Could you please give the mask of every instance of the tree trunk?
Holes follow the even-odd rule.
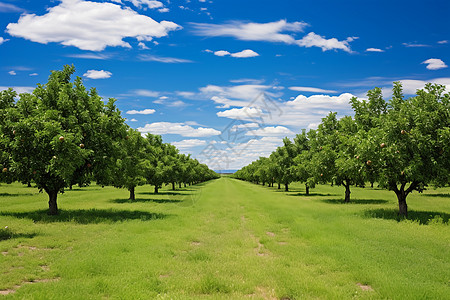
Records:
[[[133,187],[129,189],[130,195],[129,200],[130,200],[134,201],[135,199],[135,187]]]
[[[285,183],[285,191],[288,192],[289,191],[288,184],[289,183]]]
[[[154,188],[154,193],[157,194],[158,194],[159,188],[156,184]]]
[[[407,205],[406,201],[407,193],[406,194],[403,188],[399,189],[401,190],[395,190],[395,192],[397,196],[399,207],[399,215],[407,217],[407,213],[408,213],[407,209]]]
[[[31,182],[28,182],[27,185],[27,187],[32,187]]]
[[[184,182],[184,186],[186,189],[187,184],[186,186],[186,182]]]
[[[281,189],[281,185],[282,184],[278,183],[278,189]]]
[[[175,182],[172,182],[172,190],[175,190]]]
[[[58,191],[47,191],[47,192],[49,196],[49,202],[48,200],[49,208],[48,215],[57,215],[58,213],[57,201],[57,197]]]
[[[345,197],[344,201],[345,203],[349,203],[350,201],[350,192],[351,194],[350,188],[350,184],[344,184],[345,188]]]
[[[371,184],[371,188],[373,188],[374,184],[374,182],[370,182]]]
[[[305,184],[306,195],[309,195],[309,185],[307,184]]]

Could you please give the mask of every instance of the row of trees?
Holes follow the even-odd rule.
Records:
[[[368,181],[372,186],[376,182],[381,187],[394,191],[397,197],[399,206],[399,214],[407,216],[407,208],[406,197],[413,191],[421,192],[429,185],[444,186],[449,184],[450,174],[450,94],[445,92],[445,86],[427,84],[424,90],[418,90],[416,96],[407,99],[403,96],[401,83],[394,82],[393,97],[387,102],[383,99],[381,88],[376,88],[368,92],[366,100],[351,99],[351,104],[354,111],[354,117],[347,116],[337,120],[336,113],[331,113],[323,119],[317,130],[304,131],[296,136],[292,141],[287,138],[283,140],[284,145],[276,149],[268,158],[262,157],[235,173],[235,177],[256,183],[267,184],[272,187],[274,183],[284,184],[286,192],[291,182],[301,182],[305,184],[306,194],[318,183],[329,183],[345,186],[345,203],[350,201],[351,186],[364,186]]]
[[[156,194],[163,184],[171,184],[174,190],[176,184],[192,184],[216,178],[217,174],[204,165],[186,155],[180,153],[173,145],[162,142],[161,136],[149,134],[144,138],[140,133],[128,126],[115,105],[115,99],[109,99],[105,104],[95,89],[86,90],[79,76],[71,83],[71,77],[75,71],[74,66],[66,66],[60,71],[53,71],[45,85],[38,85],[32,94],[24,93],[19,95],[11,89],[0,92],[0,181],[7,182],[19,181],[23,183],[35,183],[38,189],[46,192],[49,197],[49,214],[58,214],[57,195],[73,185],[85,186],[94,181],[101,185],[109,185],[130,190],[130,199],[135,199],[135,188],[146,183],[154,185]]]

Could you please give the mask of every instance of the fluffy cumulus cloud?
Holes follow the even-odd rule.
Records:
[[[347,52],[351,52],[349,43],[357,37],[350,37],[345,40],[340,41],[335,38],[328,39],[313,32],[309,33],[298,41],[292,33],[303,32],[305,28],[309,25],[304,22],[294,22],[290,23],[285,20],[280,21],[265,23],[248,23],[237,21],[221,24],[191,23],[194,29],[194,33],[198,35],[210,37],[226,36],[235,38],[240,40],[251,41],[258,41],[275,42],[301,46],[302,47],[320,47],[323,51],[332,50],[342,50]]]
[[[186,149],[188,149],[200,146],[204,146],[206,145],[206,141],[205,140],[193,139],[188,139],[176,142],[174,142],[170,143],[181,150]]]
[[[261,128],[247,132],[246,135],[265,136],[272,136],[276,137],[277,136],[282,137],[289,136],[293,136],[295,133],[289,129],[283,126],[275,126],[273,127],[267,127]]]
[[[430,70],[436,70],[445,68],[449,67],[440,59],[432,58],[421,63],[427,65],[426,68]]]
[[[216,51],[215,50],[214,55],[219,56],[229,56],[237,58],[246,58],[259,56],[259,54],[254,51],[250,49],[247,49],[242,51],[234,53],[230,53],[229,51],[222,50]]]
[[[230,109],[218,112],[217,116],[243,121],[256,122],[262,122],[262,124],[266,124],[290,126],[297,130],[310,127],[314,124],[320,123],[321,119],[327,115],[331,111],[338,112],[339,116],[352,114],[352,110],[349,101],[354,95],[348,93],[344,93],[338,96],[322,95],[313,95],[309,97],[302,95],[297,96],[294,100],[285,102],[277,102],[275,106],[267,108],[263,106],[250,108],[246,107]],[[280,131],[282,128],[278,128]]]
[[[149,0],[127,0],[130,2],[135,6],[138,8],[151,8],[149,9],[163,8],[164,6],[164,4],[163,3],[159,1]]]
[[[130,110],[125,113],[127,114],[134,115],[136,114],[147,115],[155,113],[155,110],[153,109],[145,109],[143,110],[139,110],[141,111],[135,110]]]
[[[292,86],[294,87],[289,87],[290,90],[302,92],[306,92],[321,93],[337,93],[337,92],[333,90],[329,90],[318,88],[312,87],[308,87]]]
[[[427,81],[421,80],[408,80],[410,79],[400,80],[400,81],[402,85],[404,94],[408,95],[412,95],[416,94],[417,90],[421,89],[425,89],[424,88],[427,83],[433,83],[437,84],[444,85],[446,89],[446,92],[450,92],[450,78],[437,78],[435,79],[431,79]]]
[[[88,70],[83,76],[90,79],[103,79],[110,78],[112,75],[112,73],[108,71],[100,70]]]
[[[83,50],[99,51],[104,50],[107,46],[131,48],[131,45],[123,38],[134,38],[141,42],[165,36],[172,30],[182,29],[180,25],[167,21],[157,22],[148,16],[142,15],[128,8],[112,3],[105,3],[77,0],[62,0],[59,5],[49,8],[46,14],[40,16],[33,14],[23,14],[17,22],[8,24],[6,30],[10,35],[27,39],[31,41],[46,44],[50,42],[56,42],[66,46],[73,46]]]
[[[24,93],[32,93],[34,91],[35,87],[25,86],[0,86],[0,91],[6,90],[10,88],[11,88],[19,94]]]
[[[182,123],[160,122],[154,122],[156,123],[147,124],[143,127],[139,127],[138,131],[142,133],[163,134],[175,134],[188,137],[206,137],[218,135],[220,134],[220,131],[216,130],[212,128],[207,128],[201,127],[195,128],[191,126]]]

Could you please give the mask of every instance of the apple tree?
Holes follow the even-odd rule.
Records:
[[[79,76],[71,83],[71,77],[75,71],[74,66],[64,66],[63,70],[52,72],[47,83],[43,85],[39,84],[32,94],[21,94],[14,111],[7,116],[14,136],[10,144],[12,163],[11,168],[22,181],[30,178],[36,183],[38,190],[43,190],[49,195],[49,215],[58,214],[57,195],[74,182],[79,182],[81,177],[93,176],[100,185],[109,181],[111,165],[115,160],[114,156],[117,149],[117,139],[126,137],[124,120],[115,106],[113,98],[105,105],[95,89],[87,91]]]
[[[418,90],[416,96],[407,99],[403,97],[401,84],[397,82],[394,86],[392,99],[388,103],[387,113],[379,115],[379,125],[367,131],[358,148],[366,163],[366,167],[375,171],[379,185],[395,192],[398,202],[400,215],[407,216],[408,210],[406,200],[408,195],[414,191],[422,192],[428,185],[443,186],[448,184],[450,180],[450,93],[444,94],[445,86],[427,84],[424,90]]]

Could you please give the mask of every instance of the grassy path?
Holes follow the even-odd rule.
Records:
[[[323,186],[313,191],[314,195],[306,197],[300,193],[300,186],[288,193],[227,178],[222,178],[209,183],[174,192],[163,190],[161,195],[154,195],[150,186],[137,188],[137,200],[129,203],[126,191],[94,187],[69,191],[59,198],[62,214],[53,220],[38,209],[45,207],[45,196],[18,185],[11,187],[1,186],[0,209],[0,226],[9,225],[19,237],[0,242],[0,288],[7,298],[63,299],[197,299],[201,298],[222,299],[346,299],[350,298],[431,299],[448,299],[450,294],[450,232],[448,224],[423,225],[409,221],[403,222],[366,216],[395,205],[391,194],[383,191],[356,189],[351,195],[361,204],[343,205],[337,201],[342,195],[342,188]],[[434,207],[447,219],[450,212],[447,189],[421,202],[420,196],[411,199],[411,206],[421,210],[423,205],[432,200]]]

